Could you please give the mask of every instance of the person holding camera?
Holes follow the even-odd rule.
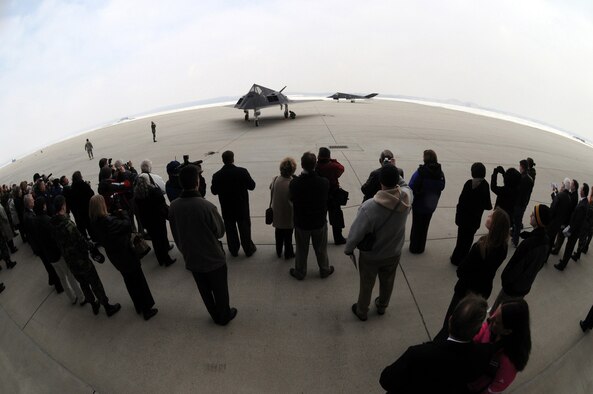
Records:
[[[366,182],[362,185],[361,190],[363,194],[363,202],[374,197],[374,195],[381,189],[380,178],[379,180],[381,168],[372,171],[369,176]],[[393,153],[389,150],[383,150],[380,155],[379,162],[381,166],[388,165],[397,165]],[[400,176],[400,180],[404,178],[404,173],[402,169],[398,167],[397,168]]]
[[[411,190],[405,182],[400,182],[399,172],[394,165],[385,165],[380,170],[380,178],[381,190],[374,195],[373,199],[365,201],[361,206],[354,221],[351,226],[344,251],[345,255],[352,255],[359,244],[369,233],[375,236],[370,250],[360,250],[359,266],[360,286],[358,301],[352,307],[352,312],[362,321],[366,321],[373,289],[377,276],[379,277],[379,296],[374,301],[378,314],[383,315],[389,303],[393,289],[396,272],[405,239],[405,226],[413,201],[413,195]]]
[[[497,166],[493,171],[491,178],[491,182],[490,187],[492,192],[497,196],[495,204],[495,207],[499,207],[505,211],[509,216],[509,218],[513,218],[514,208],[517,204],[519,197],[520,190],[521,174],[514,168],[509,168],[505,171],[502,166]],[[503,175],[503,186],[498,186],[498,174]]]

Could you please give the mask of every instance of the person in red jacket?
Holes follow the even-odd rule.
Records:
[[[343,213],[339,202],[336,197],[336,193],[339,188],[339,183],[338,178],[344,173],[344,166],[335,159],[331,159],[331,153],[329,149],[325,147],[321,147],[319,150],[316,172],[321,176],[329,180],[328,208],[329,220],[332,227],[334,242],[337,245],[345,244],[346,240],[342,234],[342,229],[345,227]]]

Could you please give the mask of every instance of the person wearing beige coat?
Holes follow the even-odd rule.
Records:
[[[295,256],[292,242],[292,238],[294,226],[293,217],[293,206],[289,194],[289,185],[296,169],[296,162],[293,158],[287,157],[281,161],[279,168],[280,170],[280,175],[275,177],[270,185],[271,195],[271,205],[273,212],[273,226],[275,230],[276,251],[278,257],[282,257],[282,252],[284,248],[284,259],[289,260]]]

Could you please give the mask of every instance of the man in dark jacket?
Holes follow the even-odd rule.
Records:
[[[90,198],[95,194],[88,183],[84,181],[80,171],[75,171],[72,175],[72,185],[69,194],[70,198],[67,197],[66,203],[70,205],[70,209],[74,217],[77,227],[82,235],[85,237],[89,237],[91,232],[89,216],[89,204]]]
[[[570,182],[569,192],[570,204],[569,212],[566,213],[565,221],[561,227],[562,231],[563,230],[570,224],[571,217],[579,201],[579,182],[573,178]],[[564,232],[559,230],[556,238],[551,254],[557,255],[562,247],[565,239]]]
[[[198,191],[199,181],[198,167],[189,164],[181,170],[179,177],[183,190],[179,197],[172,202],[169,211],[169,220],[171,229],[176,245],[183,255],[187,269],[191,271],[203,301],[209,313],[216,324],[227,325],[237,314],[237,309],[229,307],[229,298],[226,261],[225,254],[219,239],[224,236],[225,224],[214,205],[202,197]]]
[[[418,169],[412,176],[409,183],[414,195],[412,210],[412,225],[411,229],[409,251],[414,254],[424,253],[429,226],[432,216],[437,206],[442,191],[445,187],[445,177],[440,165],[438,162],[436,153],[432,150],[425,150],[423,154],[423,160],[424,164],[420,165]]]
[[[576,261],[580,260],[581,253],[587,254],[589,245],[593,236],[593,190],[591,190],[591,194],[588,198],[588,204],[586,217],[583,226],[579,240],[577,251],[573,255],[571,258]]]
[[[381,168],[385,165],[396,165],[395,159],[393,153],[389,150],[385,150],[381,152],[379,160],[381,167],[371,172],[366,182],[362,185],[361,190],[364,196],[363,198],[363,202],[374,197],[375,193],[381,190],[380,178],[380,174]],[[404,174],[403,170],[399,167],[397,167],[399,173],[400,179],[404,179]]]
[[[329,265],[327,253],[327,223],[326,219],[329,182],[326,178],[321,177],[315,171],[316,157],[313,153],[305,152],[301,159],[302,173],[291,181],[289,187],[290,197],[293,203],[295,234],[296,247],[295,268],[290,268],[290,275],[299,280],[304,279],[307,273],[307,258],[311,239],[322,278],[326,278],[334,272],[334,267]]]
[[[472,165],[471,170],[472,179],[466,181],[462,190],[457,206],[455,219],[455,223],[458,227],[458,232],[456,246],[450,258],[451,263],[455,265],[459,265],[467,255],[472,245],[475,233],[481,227],[481,221],[484,210],[491,210],[492,206],[488,181],[484,180],[486,173],[485,167],[482,163],[478,162]]]
[[[231,151],[226,151],[222,153],[223,167],[213,175],[211,187],[211,191],[213,195],[218,195],[226,231],[228,246],[231,255],[236,257],[241,245],[247,257],[252,256],[256,249],[251,237],[251,227],[248,191],[253,191],[256,185],[246,168],[234,166],[234,153]]]
[[[485,374],[494,350],[491,344],[473,344],[472,339],[479,331],[487,313],[487,302],[481,297],[470,295],[461,300],[455,309],[449,321],[449,338],[443,342],[429,342],[419,345],[409,347],[403,355],[394,363],[383,370],[380,379],[381,386],[389,393],[429,393],[458,394],[469,393],[467,385]]]
[[[530,223],[533,227],[533,231],[529,233],[525,234],[526,239],[520,243],[502,273],[501,277],[502,287],[491,309],[493,313],[500,304],[512,298],[524,298],[530,291],[532,285],[538,273],[548,258],[549,246],[549,241],[545,228],[548,224],[550,220],[550,209],[546,206],[542,204],[537,204],[531,214]]]
[[[519,187],[519,196],[513,210],[513,217],[511,217],[513,230],[512,237],[513,246],[517,247],[519,240],[519,236],[523,228],[522,221],[524,213],[530,200],[534,184],[533,180],[528,173],[528,165],[527,160],[521,160],[520,163],[519,170],[521,175]]]
[[[342,229],[345,227],[343,214],[340,203],[337,197],[338,192],[340,187],[338,178],[344,173],[344,167],[335,159],[331,159],[331,151],[327,148],[323,147],[319,149],[319,154],[316,168],[316,172],[321,176],[329,180],[328,209],[329,221],[332,228],[334,243],[337,245],[345,244],[346,240],[342,234]]]
[[[551,206],[551,222],[547,228],[550,245],[550,254],[557,255],[559,251],[554,248],[555,242],[557,237],[562,237],[561,232],[568,224],[570,220],[571,214],[570,183],[570,179],[566,178],[560,188],[559,192],[554,197]]]
[[[57,261],[60,257],[59,249],[56,250],[56,247],[48,244],[54,244],[54,241],[47,227],[40,224],[44,217],[50,218],[46,215],[45,206],[45,199],[39,196],[34,203],[34,214],[27,213],[27,224],[29,239],[29,243],[33,250],[34,254],[40,258],[48,274],[48,284],[55,287],[57,294],[63,293],[64,289],[60,279],[57,274],[54,267],[51,263]],[[27,205],[31,204],[27,201]]]
[[[589,187],[587,183],[583,183],[580,192],[580,196],[581,198],[571,216],[569,225],[563,230],[564,236],[568,238],[567,244],[565,248],[563,257],[554,267],[562,272],[566,267],[572,254],[577,241],[581,235],[581,231],[583,231],[588,208],[589,204],[587,198],[589,191]]]

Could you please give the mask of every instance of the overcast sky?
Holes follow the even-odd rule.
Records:
[[[0,164],[69,135],[112,120],[168,105],[211,98],[243,95],[254,82],[276,89],[288,85],[286,92],[371,92],[438,99],[455,99],[537,120],[593,139],[593,0],[408,1],[241,1],[168,0],[66,1],[0,0]]]

